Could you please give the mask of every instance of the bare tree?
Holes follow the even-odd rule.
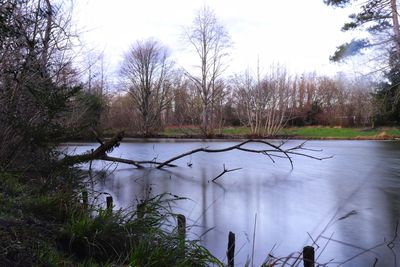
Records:
[[[88,93],[95,94],[102,96],[106,94],[108,90],[109,85],[109,81],[108,66],[106,63],[104,52],[100,51],[97,51],[93,49],[88,50],[83,52],[83,58],[80,64],[81,68],[81,79],[83,82],[84,88]]]
[[[8,0],[0,2],[0,9],[0,143],[7,144],[1,147],[0,162],[3,165],[12,165],[14,161],[25,165],[34,160],[48,156],[51,146],[55,145],[60,138],[64,138],[68,132],[63,123],[72,95],[77,92],[78,88],[66,83],[71,81],[74,74],[71,64],[72,60],[71,49],[75,35],[71,28],[71,13],[68,6],[62,6],[67,3],[56,4],[49,0]]]
[[[223,90],[221,80],[221,76],[225,70],[224,59],[227,55],[227,49],[231,43],[230,37],[224,26],[220,23],[215,14],[209,7],[205,6],[198,11],[193,21],[193,25],[185,30],[185,36],[187,40],[192,46],[200,62],[196,67],[196,71],[188,73],[201,97],[202,105],[202,123],[201,127],[204,134],[208,135],[213,133],[214,123],[215,103],[217,103]]]
[[[201,101],[197,91],[194,87],[190,80],[184,73],[185,72],[180,70],[175,72],[173,83],[173,99],[172,103],[173,109],[173,118],[171,121],[173,125],[180,127],[186,125],[198,125],[200,122],[201,105]]]
[[[257,82],[248,70],[244,74],[240,75],[236,75],[232,82],[235,93],[235,97],[238,116],[242,124],[247,126],[251,128],[251,134],[254,135],[260,134],[262,126],[262,120],[264,108],[265,102],[266,104],[266,99],[263,99],[257,96]]]
[[[155,40],[147,40],[145,41],[139,41],[131,47],[129,52],[125,56],[121,69],[121,74],[123,81],[125,87],[132,99],[135,107],[141,115],[140,128],[142,134],[148,135],[159,129],[161,125],[161,114],[167,107],[171,98],[170,93],[171,85],[170,76],[172,71],[173,63],[168,57],[168,49]]]
[[[272,67],[270,73],[266,75],[261,79],[255,79],[248,71],[244,74],[236,77],[233,81],[233,85],[235,92],[239,116],[244,124],[250,126],[252,135],[266,136],[271,136],[275,135],[284,127],[291,116],[289,110],[289,104],[292,104],[291,100],[293,87],[289,77],[285,69],[280,67]]]

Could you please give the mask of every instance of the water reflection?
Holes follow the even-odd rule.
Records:
[[[273,247],[275,256],[285,256],[313,243],[312,238],[320,247],[317,252],[319,262],[324,263],[333,260],[334,265],[352,259],[344,266],[372,266],[378,257],[377,266],[395,266],[394,258],[391,250],[386,246],[375,246],[393,237],[400,211],[400,142],[358,141],[311,141],[307,146],[323,149],[322,156],[334,155],[334,158],[322,162],[300,157],[294,157],[294,169],[290,170],[290,164],[284,160],[279,160],[273,165],[266,157],[235,151],[222,154],[196,154],[178,161],[179,167],[165,170],[137,170],[125,165],[118,165],[115,171],[99,185],[99,190],[107,191],[114,196],[117,207],[129,207],[138,199],[164,192],[187,197],[191,199],[177,203],[176,211],[186,215],[191,226],[192,238],[201,237],[203,244],[208,248],[222,261],[225,257],[228,231],[236,232],[237,266],[243,266],[247,257],[252,255],[253,230],[255,233],[255,265],[259,266]],[[204,146],[211,146],[217,148],[234,145],[230,142],[192,142],[145,142],[125,143],[113,151],[112,155],[141,160],[156,158],[162,160],[189,150]],[[242,167],[242,170],[224,174],[216,183],[209,182],[222,171],[224,163],[230,169]],[[400,244],[396,239],[394,252],[398,253]],[[95,168],[100,169],[104,167],[104,163],[96,162]],[[79,146],[77,152],[90,148]],[[257,214],[256,230],[254,220]],[[361,256],[351,259],[360,253]]]

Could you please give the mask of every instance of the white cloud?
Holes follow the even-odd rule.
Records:
[[[187,44],[182,43],[180,36],[182,32],[182,27],[190,25],[196,10],[200,8],[205,4],[212,7],[231,35],[234,45],[232,49],[229,72],[237,72],[256,65],[258,56],[262,66],[266,68],[274,62],[285,63],[290,70],[298,72],[306,71],[331,72],[336,68],[329,63],[329,56],[348,36],[339,31],[346,18],[346,11],[325,6],[321,0],[248,0],[244,1],[232,0],[208,0],[204,1],[196,0],[187,1],[181,0],[139,0],[88,0],[77,1],[76,14],[80,27],[89,30],[83,33],[83,39],[91,46],[103,51],[110,62],[112,68],[116,69],[123,54],[131,44],[137,40],[151,37],[155,37],[171,48],[172,52],[178,63],[186,66],[195,64],[187,54]]]

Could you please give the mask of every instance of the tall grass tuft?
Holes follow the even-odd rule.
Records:
[[[217,259],[205,248],[199,245],[198,241],[183,240],[177,231],[175,215],[171,209],[171,204],[181,198],[167,194],[162,194],[138,204],[139,209],[114,211],[101,209],[95,210],[88,213],[78,213],[70,219],[65,228],[61,233],[58,239],[59,244],[67,251],[74,254],[79,259],[86,259],[90,258],[99,265],[110,264],[137,266],[224,266],[221,262]]]

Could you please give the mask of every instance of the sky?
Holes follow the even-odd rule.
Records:
[[[340,28],[348,19],[349,11],[338,8],[333,8],[325,5],[321,0],[204,0],[76,0],[74,10],[75,22],[81,34],[81,39],[87,48],[103,52],[110,72],[117,72],[123,58],[130,45],[139,40],[154,38],[160,41],[170,49],[172,58],[176,61],[178,66],[189,69],[198,63],[190,46],[183,38],[183,28],[191,25],[196,12],[205,5],[213,9],[221,23],[230,34],[233,44],[229,51],[227,75],[242,72],[247,69],[256,70],[258,61],[262,72],[268,70],[272,64],[284,65],[292,73],[314,72],[332,75],[343,67],[329,62],[329,57],[341,43],[351,40],[351,35],[341,32]]]

